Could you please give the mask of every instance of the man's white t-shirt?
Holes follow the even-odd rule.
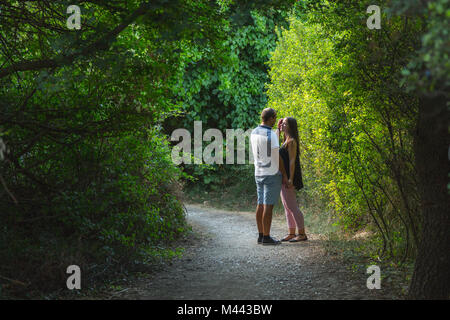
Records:
[[[279,143],[278,138],[274,131],[268,126],[260,125],[252,131],[251,136],[251,143],[253,156],[254,160],[255,170],[255,176],[259,176],[274,175],[279,173]]]

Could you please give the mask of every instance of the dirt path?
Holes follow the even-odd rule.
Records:
[[[381,299],[391,298],[381,290],[369,290],[366,286],[367,274],[355,275],[336,261],[324,256],[319,237],[313,234],[309,234],[310,241],[295,243],[286,243],[276,246],[263,246],[256,243],[257,236],[254,213],[248,212],[234,212],[208,208],[197,205],[187,205],[187,218],[197,236],[183,244],[186,249],[182,257],[175,259],[171,265],[147,279],[141,279],[122,295],[117,298],[126,299],[295,299]],[[272,226],[272,235],[278,238],[287,233],[284,217],[275,217]]]

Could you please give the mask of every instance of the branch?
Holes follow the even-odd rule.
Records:
[[[28,71],[39,70],[47,68],[53,68],[71,64],[78,56],[87,56],[101,50],[107,50],[110,46],[110,44],[123,30],[140,16],[145,14],[151,5],[147,2],[144,3],[129,16],[123,20],[121,24],[120,24],[103,37],[80,51],[73,54],[52,59],[24,61],[16,63],[0,70],[0,78],[5,77],[15,72],[22,71]]]
[[[0,278],[11,282],[12,283],[23,286],[28,286],[27,284],[21,281],[12,279],[1,275],[0,274]]]
[[[17,206],[18,202],[17,199],[15,197],[12,193],[7,186],[5,181],[4,180],[4,179],[0,173],[0,181],[3,186],[5,190]]]

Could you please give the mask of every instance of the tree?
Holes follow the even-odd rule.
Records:
[[[389,251],[398,251],[390,245],[399,245],[402,251],[417,259],[408,297],[418,299],[448,299],[450,287],[450,242],[448,174],[449,170],[448,100],[450,67],[448,38],[449,22],[448,0],[424,1],[402,1],[382,2],[382,21],[380,30],[369,30],[366,26],[365,3],[351,0],[335,2],[310,0],[300,3],[296,22],[291,23],[290,30],[285,31],[271,60],[271,74],[272,82],[269,86],[269,104],[287,114],[297,115],[304,122],[299,134],[305,138],[304,161],[310,168],[318,187],[315,193],[328,195],[336,212],[340,213],[341,222],[344,227],[357,228],[371,221],[376,227]]]
[[[0,26],[0,134],[9,152],[2,152],[0,164],[0,226],[0,274],[30,284],[17,295],[22,296],[35,289],[49,292],[58,287],[64,274],[59,268],[74,263],[89,271],[88,284],[121,268],[136,266],[167,252],[160,247],[186,231],[184,210],[177,196],[176,181],[180,173],[171,160],[169,146],[159,126],[162,120],[178,108],[170,90],[176,80],[179,42],[186,38],[205,46],[213,46],[213,42],[221,37],[222,17],[218,3],[208,1],[162,1],[1,1]],[[66,25],[68,4],[79,4],[82,16],[80,30],[69,30]]]
[[[223,43],[228,18],[225,8],[235,5],[226,0],[78,1],[16,1],[0,1],[0,136],[1,141],[0,210],[0,274],[31,283],[31,287],[47,291],[58,286],[63,275],[58,268],[70,260],[78,260],[81,268],[90,268],[91,280],[106,275],[108,269],[117,269],[144,263],[166,252],[160,247],[186,230],[184,211],[177,195],[176,180],[181,173],[171,160],[167,138],[160,128],[164,119],[179,109],[179,100],[172,91],[178,81],[181,58],[182,44],[188,42],[204,51],[214,52],[209,58],[217,64],[221,58],[219,43]],[[67,29],[68,5],[78,5],[81,9],[81,29]],[[241,1],[250,8],[262,8],[289,1]]]
[[[449,135],[449,113],[450,69],[448,35],[450,24],[448,17],[450,13],[449,0],[441,0],[412,3],[402,0],[394,1],[393,9],[408,16],[412,16],[423,25],[423,31],[420,35],[420,45],[404,72],[407,90],[415,93],[419,98],[418,120],[416,125],[415,146],[415,154],[421,209],[423,220],[421,239],[409,292],[409,298],[416,299],[450,299],[450,218],[449,211],[450,205],[448,177],[450,172],[449,151],[450,140]]]

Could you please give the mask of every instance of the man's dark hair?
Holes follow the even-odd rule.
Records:
[[[267,121],[271,118],[275,116],[276,116],[276,111],[272,108],[266,108],[262,111],[261,116],[261,118],[263,122],[265,122]]]

